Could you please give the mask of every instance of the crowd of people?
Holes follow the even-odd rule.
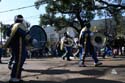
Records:
[[[78,37],[74,38],[71,37],[68,32],[65,32],[63,37],[58,41],[57,42],[57,43],[52,46],[51,47],[51,52],[50,51],[49,48],[45,47],[44,52],[43,50],[40,52],[44,53],[48,53],[49,52],[54,56],[62,57],[63,60],[71,61],[72,59],[69,57],[77,57],[79,58],[79,62],[78,63],[79,67],[86,67],[85,60],[85,58],[89,55],[91,55],[94,61],[94,66],[98,66],[102,65],[102,62],[99,61],[98,56],[101,55],[104,59],[106,55],[109,55],[114,57],[119,53],[121,53],[123,56],[124,52],[123,54],[124,45],[122,45],[114,46],[117,45],[112,42],[108,42],[103,48],[103,54],[101,54],[102,52],[102,48],[98,48],[93,44],[92,40],[91,40],[95,33],[90,30],[91,24],[88,22],[85,27],[84,26],[80,33]],[[33,44],[37,43],[37,40],[32,38],[28,33],[26,24],[24,23],[24,19],[22,15],[17,15],[14,20],[14,22],[9,29],[7,33],[8,37],[9,37],[3,48],[9,48],[11,56],[8,66],[9,69],[11,69],[11,71],[9,83],[19,83],[22,81],[21,78],[21,73],[23,69],[23,65],[29,53],[28,49],[26,47],[26,43],[28,42]],[[0,63],[2,63],[1,59],[2,53],[2,46],[0,46]],[[119,43],[118,42],[118,40],[114,42]],[[111,47],[110,43],[113,43]]]

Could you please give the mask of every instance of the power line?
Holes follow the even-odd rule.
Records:
[[[34,16],[25,17],[23,18],[28,19],[37,18],[35,17],[39,18],[40,15],[32,15]]]
[[[13,9],[2,11],[0,11],[0,13],[4,13],[14,11],[23,9],[33,7],[36,5],[31,5],[29,6],[22,7],[14,9]]]

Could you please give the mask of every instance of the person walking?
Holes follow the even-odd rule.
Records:
[[[26,47],[26,41],[32,42],[33,42],[33,43],[38,41],[34,39],[33,39],[29,36],[27,32],[27,28],[24,24],[23,22],[24,22],[23,16],[22,15],[19,15],[15,16],[15,22],[12,26],[9,32],[11,33],[8,33],[10,36],[6,42],[4,46],[4,48],[11,48],[12,54],[12,56],[15,62],[13,65],[11,72],[9,83],[18,83],[22,82],[21,76],[22,70],[22,68],[26,59],[27,55],[28,55]]]
[[[93,35],[93,34],[90,30],[91,25],[90,22],[87,22],[86,27],[84,27],[81,31],[81,33],[79,37],[80,43],[82,46],[84,50],[83,53],[84,51],[83,57],[80,62],[82,63],[78,65],[81,67],[86,67],[85,62],[85,60],[86,56],[90,54],[92,57],[94,61],[94,66],[98,66],[103,64],[100,62],[99,61],[97,57],[97,56],[94,45],[92,43],[91,38]]]

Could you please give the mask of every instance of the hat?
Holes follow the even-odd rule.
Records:
[[[16,15],[14,19],[16,23],[16,21],[23,21],[23,16],[21,15]]]

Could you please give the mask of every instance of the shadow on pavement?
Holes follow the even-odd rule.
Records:
[[[74,79],[70,79],[63,82],[66,83],[122,83],[124,82],[114,81],[101,79],[89,78],[76,78]]]
[[[48,74],[50,75],[59,74],[72,73],[74,73],[69,70],[56,69],[46,70],[36,70],[28,69],[30,70],[26,69],[23,71],[35,73]]]
[[[107,69],[102,69],[98,70],[94,69],[90,69],[78,71],[74,71],[59,69],[53,69],[49,70],[24,70],[24,71],[33,73],[46,74],[51,75],[64,74],[78,74],[87,75],[91,75],[96,77],[97,76],[103,76],[107,71]]]
[[[79,72],[80,74],[85,75],[93,76],[98,77],[96,76],[101,76],[105,75],[105,73],[109,70],[105,69],[98,70],[94,69],[90,69],[88,70],[83,70]]]
[[[117,66],[111,65],[102,65],[99,67],[103,67],[114,68],[125,68],[125,65],[121,64],[122,65],[115,65]]]
[[[124,82],[110,80],[99,79],[91,78],[76,78],[74,79],[70,79],[58,82],[54,81],[39,81],[35,80],[25,81],[22,83],[122,83]],[[0,81],[0,83],[7,83],[9,82],[4,82]]]

